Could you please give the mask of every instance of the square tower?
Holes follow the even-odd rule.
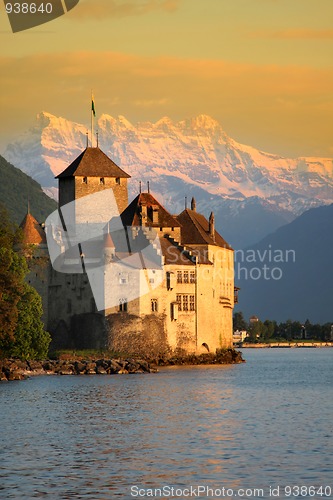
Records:
[[[109,189],[113,190],[118,209],[120,213],[128,206],[128,196],[127,179],[131,177],[119,167],[103,152],[98,148],[87,147],[64,171],[57,176],[59,180],[59,205],[61,207],[80,198]],[[104,214],[98,214],[96,210],[95,221],[87,221],[84,213],[73,214],[73,220],[75,223],[98,222],[105,222]]]

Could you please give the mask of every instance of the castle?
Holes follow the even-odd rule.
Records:
[[[171,215],[149,191],[140,192],[129,205],[127,183],[130,177],[97,147],[87,147],[59,176],[59,223],[63,236],[57,236],[59,229],[54,223],[45,229],[52,234],[60,256],[52,267],[47,248],[45,231],[29,212],[21,225],[26,243],[36,248],[30,263],[29,281],[42,296],[45,328],[52,334],[52,348],[83,349],[87,348],[102,349],[151,355],[173,351],[191,353],[214,352],[217,348],[232,347],[232,314],[238,288],[234,287],[234,267],[233,250],[215,229],[214,213],[207,219],[197,211],[195,199],[191,200],[191,208],[186,208],[178,215]],[[92,222],[103,230],[83,243],[82,235]],[[98,204],[111,192],[118,215],[108,220],[110,202]],[[63,217],[71,206],[73,227],[67,227]],[[75,244],[66,247],[64,240],[70,233]],[[89,211],[82,202],[93,199],[93,209]]]

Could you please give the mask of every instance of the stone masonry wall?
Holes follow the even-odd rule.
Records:
[[[162,355],[168,352],[167,335],[165,327],[165,319],[163,315],[156,316],[152,315],[141,317],[124,313],[110,315],[107,317],[108,331],[108,348],[116,352],[130,354],[134,355],[137,354],[144,356],[153,356]]]

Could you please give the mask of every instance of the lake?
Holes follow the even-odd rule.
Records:
[[[228,498],[235,496],[246,498],[333,498],[332,429],[333,403],[333,348],[316,349],[242,349],[246,364],[226,366],[172,367],[162,368],[158,374],[95,376],[49,376],[35,377],[25,381],[0,384],[1,447],[0,452],[0,499],[27,499],[42,498],[59,499],[166,498]]]

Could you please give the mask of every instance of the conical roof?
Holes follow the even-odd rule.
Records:
[[[107,248],[112,249],[110,248],[114,249],[115,247],[114,243],[110,234],[111,233],[107,233],[104,238],[104,248],[107,249]]]
[[[28,212],[20,225],[23,233],[23,242],[26,244],[32,244],[36,245],[41,244],[46,244],[46,238],[45,233],[41,227],[36,219]]]
[[[90,177],[104,177],[127,178],[131,177],[119,167],[102,151],[97,147],[94,148],[88,147],[63,171],[55,178],[62,178],[79,176]]]

